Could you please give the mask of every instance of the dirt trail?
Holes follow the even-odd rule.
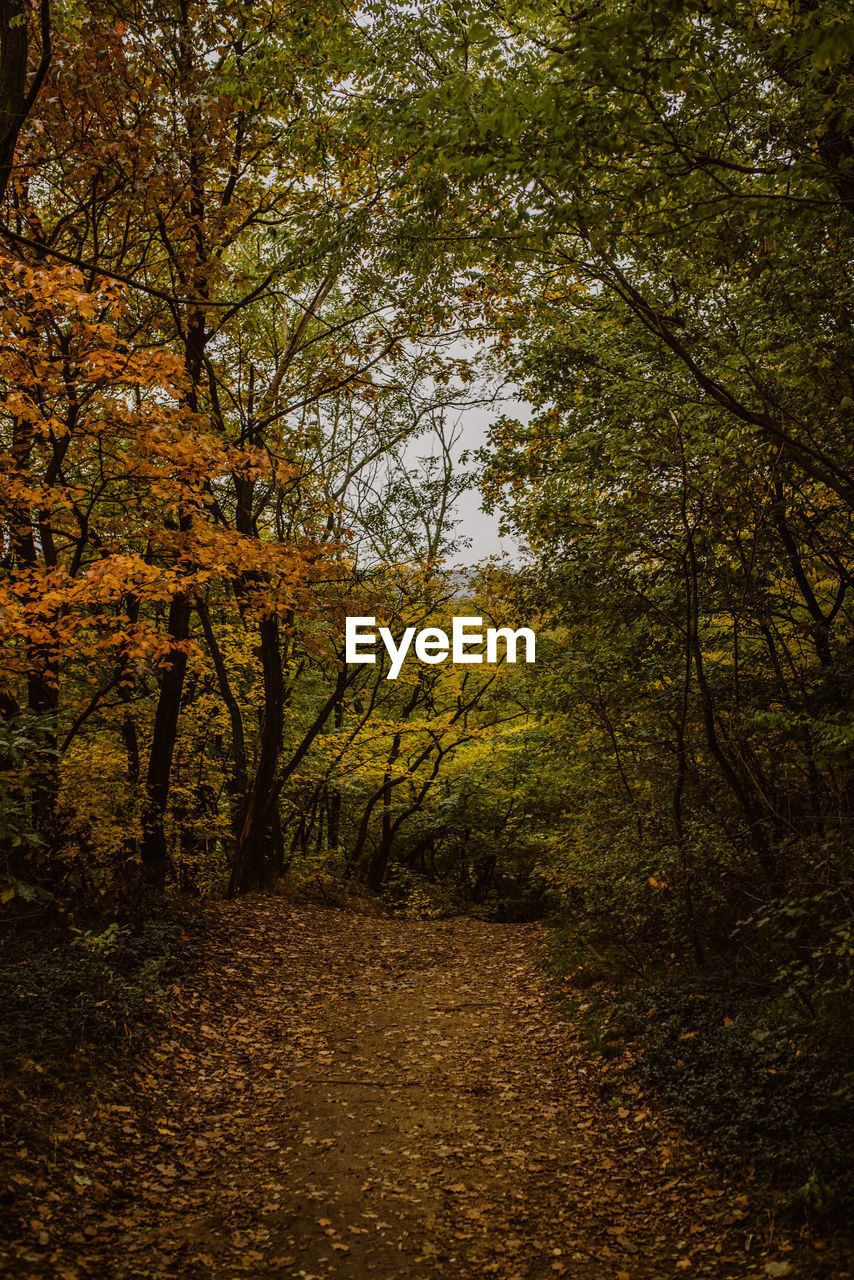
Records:
[[[210,914],[203,947],[170,1000],[170,1025],[132,1066],[116,1073],[97,1102],[84,1103],[71,1128],[57,1135],[53,1167],[32,1174],[41,1204],[6,1259],[16,1278],[192,1280],[466,1277],[650,1280],[673,1276],[757,1277],[798,1275],[785,1242],[757,1242],[745,1253],[744,1206],[697,1164],[697,1153],[628,1091],[626,1105],[606,1106],[591,1083],[595,1069],[549,1005],[545,981],[533,962],[540,935],[535,926],[499,926],[470,921],[398,922],[266,901],[216,907]]]

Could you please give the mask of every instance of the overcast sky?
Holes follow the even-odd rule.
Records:
[[[472,540],[471,547],[461,552],[458,558],[467,563],[475,563],[489,556],[505,552],[512,556],[516,548],[515,539],[500,536],[498,531],[499,519],[497,515],[489,515],[482,509],[480,492],[476,489],[470,489],[463,494],[457,506],[456,513],[461,521],[456,532]],[[525,407],[509,401],[488,409],[472,408],[463,411],[460,419],[461,437],[458,447],[460,452],[467,450],[472,452],[485,443],[489,424],[503,412],[518,414]],[[469,469],[474,469],[473,460],[469,460]]]
[[[471,539],[471,546],[460,550],[452,559],[454,563],[474,564],[488,557],[505,553],[515,559],[518,555],[515,538],[499,536],[499,516],[487,514],[483,509],[479,490],[474,486],[463,494],[456,505],[455,512],[460,522],[454,531],[457,536]],[[456,420],[459,431],[459,439],[454,449],[455,458],[467,452],[471,455],[486,442],[489,425],[505,413],[526,422],[530,413],[530,406],[514,399],[497,400],[488,407],[472,406],[461,410]],[[413,441],[410,447],[414,455],[421,456],[431,453],[428,434]],[[466,470],[476,471],[477,467],[474,457],[470,456]]]

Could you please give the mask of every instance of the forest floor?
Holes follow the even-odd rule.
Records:
[[[548,979],[536,962],[541,928],[457,920],[412,922],[258,899],[206,908],[197,944],[140,1053],[107,1065],[93,1092],[65,1108],[43,1149],[18,1149],[10,1169],[17,1202],[10,1207],[0,1265],[18,1280],[168,1280],[236,1280],[491,1277],[501,1280],[645,1280],[688,1275],[740,1279],[811,1275],[815,1255],[793,1236],[750,1217],[746,1196],[709,1170],[697,1148],[627,1080],[623,1097],[607,1100],[596,1086],[599,1068],[557,1011]]]

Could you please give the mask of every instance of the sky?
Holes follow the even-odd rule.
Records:
[[[483,509],[481,495],[476,485],[463,492],[453,509],[459,522],[454,531],[457,537],[471,539],[471,545],[450,558],[454,564],[474,565],[487,557],[506,554],[516,561],[519,557],[518,539],[499,535],[500,516],[487,514]],[[449,426],[453,426],[458,437],[452,453],[456,461],[467,452],[469,456],[466,470],[477,470],[473,453],[487,442],[489,426],[505,413],[526,423],[532,410],[528,403],[512,398],[497,399],[488,405],[471,405],[461,408],[455,417],[449,416]],[[429,432],[413,439],[406,447],[404,456],[409,455],[415,468],[415,460],[431,453],[437,447],[430,443]]]
[[[517,539],[499,536],[499,516],[487,514],[483,509],[480,493],[475,487],[462,494],[455,511],[460,521],[456,533],[473,540],[471,547],[460,552],[458,559],[468,564],[473,564],[489,556],[505,553],[515,558],[517,554]],[[501,413],[511,413],[522,418],[527,407],[514,401],[505,401],[489,408],[472,407],[462,411],[459,423],[461,434],[457,451],[474,451],[486,442],[488,427]]]

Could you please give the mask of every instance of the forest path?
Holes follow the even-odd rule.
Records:
[[[534,957],[542,935],[536,926],[493,925],[469,920],[405,922],[289,905],[277,899],[211,907],[201,946],[169,1000],[169,1027],[155,1034],[142,1057],[116,1071],[96,1103],[84,1104],[69,1131],[59,1134],[52,1183],[30,1242],[16,1251],[15,1277],[245,1280],[335,1277],[410,1280],[440,1276],[541,1280],[564,1276],[590,1280],[650,1280],[673,1276],[758,1277],[794,1275],[783,1248],[757,1244],[744,1253],[743,1207],[699,1165],[695,1150],[638,1102],[607,1106],[592,1083],[596,1070],[557,1015]]]

